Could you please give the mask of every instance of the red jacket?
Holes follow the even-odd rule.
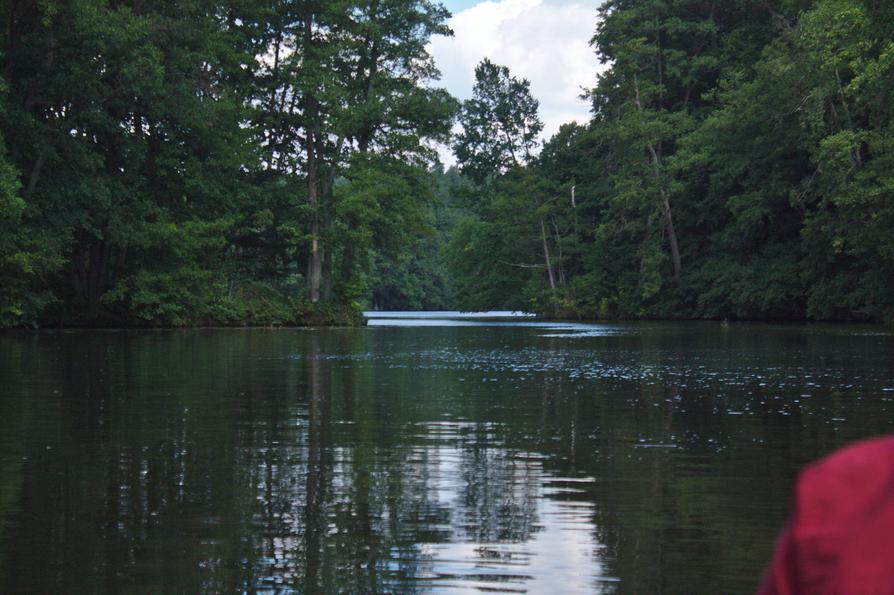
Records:
[[[801,474],[797,483],[793,513],[777,547],[773,562],[758,591],[759,595],[861,595],[894,594],[894,438],[877,438],[857,443],[807,467]]]

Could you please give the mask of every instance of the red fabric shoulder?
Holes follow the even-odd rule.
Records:
[[[863,441],[843,449],[808,467],[802,472],[797,483],[793,513],[787,529],[780,541],[773,563],[759,592],[767,594],[894,594],[894,438],[886,437]]]

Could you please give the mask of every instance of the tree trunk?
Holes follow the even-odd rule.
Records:
[[[323,252],[322,263],[321,296],[324,301],[331,301],[333,298],[333,269],[334,267],[332,249],[324,247],[321,248]]]
[[[100,315],[100,301],[105,285],[108,269],[108,264],[111,259],[111,246],[107,241],[90,237],[86,238],[82,236],[79,242],[71,261],[71,276],[72,284],[78,305],[83,309],[82,313],[85,320],[94,320]]]
[[[558,255],[558,264],[557,269],[559,285],[562,289],[564,297],[568,300],[568,292],[566,282],[566,278],[564,266],[565,260],[563,253],[561,238],[558,227],[553,219],[552,224],[555,234],[556,244]]]
[[[339,282],[340,289],[339,290],[343,298],[344,296],[346,287],[350,284],[354,274],[355,255],[353,246],[350,242],[346,242],[341,256]]]
[[[541,216],[540,223],[544,254],[545,263],[548,273],[551,291],[555,294],[556,287],[555,274],[552,267],[549,251],[546,231],[543,219]]]
[[[311,243],[307,277],[307,288],[310,301],[316,304],[320,299],[320,290],[322,270],[322,265],[320,239],[319,201],[317,179],[317,164],[312,132],[308,132],[307,139],[307,175],[308,203],[311,209]]]
[[[836,79],[841,103],[844,111],[847,127],[850,132],[855,130],[849,107],[847,101],[844,91],[844,88],[838,68],[836,66],[835,71]],[[859,146],[856,148],[850,148],[850,157],[854,168],[860,168],[862,165],[862,158]]]
[[[668,237],[670,246],[675,278],[678,282],[681,274],[681,261],[677,239],[675,231],[670,203],[666,192],[663,187],[659,190],[662,197],[667,228]]]
[[[334,256],[333,244],[320,246],[322,257],[320,285],[321,289],[321,300],[330,302],[334,296],[333,284]],[[325,201],[331,196],[335,180],[336,169],[330,164],[322,170],[319,176],[320,180],[319,198],[321,198],[324,204],[332,204]],[[333,216],[331,212],[327,211],[318,217],[323,231],[331,228]],[[323,154],[323,147],[317,146],[317,155]],[[340,150],[342,141],[339,141],[336,155]]]
[[[653,143],[649,142],[648,147],[652,165],[653,175],[658,186],[659,194],[662,202],[674,270],[674,276],[675,280],[679,281],[681,270],[681,261],[669,197],[663,182],[660,159],[659,150],[657,152]],[[638,78],[634,76],[635,101],[638,111],[643,112],[638,83]]]
[[[307,293],[311,302],[316,304],[320,299],[320,288],[322,272],[322,258],[320,240],[320,219],[318,177],[319,162],[316,144],[319,125],[316,118],[319,107],[312,91],[307,98],[306,114],[308,121],[305,140],[305,145],[307,156],[307,176],[308,204],[310,208],[312,220],[311,227],[311,242],[307,278]],[[304,14],[304,30],[303,34],[305,55],[313,55],[313,26],[314,16],[312,8],[308,5]]]
[[[40,152],[30,174],[28,183],[25,190],[25,194],[29,195],[33,193],[37,185],[41,172],[46,160],[48,151],[47,148],[43,148]]]
[[[320,293],[322,270],[322,266],[320,250],[320,243],[317,237],[319,233],[319,225],[317,221],[314,221],[311,228],[311,233],[314,237],[311,241],[311,252],[308,265],[307,285],[309,298],[311,302],[315,303],[320,301]]]
[[[681,261],[673,219],[672,210],[668,194],[663,184],[660,168],[660,162],[656,151],[653,145],[649,144],[649,149],[652,159],[654,176],[658,185],[660,195],[662,202],[673,266],[675,280],[679,281],[681,270]]]

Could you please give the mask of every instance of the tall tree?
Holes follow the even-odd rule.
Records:
[[[454,145],[454,151],[462,173],[480,185],[492,175],[504,173],[513,167],[528,163],[538,143],[538,137],[543,127],[538,115],[539,102],[531,95],[529,81],[511,76],[508,67],[497,65],[486,58],[475,67],[475,81],[472,98],[464,102],[459,118],[462,128]]]
[[[65,318],[95,321],[112,301],[143,309],[147,317],[166,300],[168,292],[201,291],[203,265],[183,258],[192,234],[173,231],[186,222],[221,237],[222,221],[208,228],[207,221],[224,216],[239,194],[234,188],[242,163],[241,97],[232,93],[227,73],[239,70],[240,58],[232,48],[225,4],[197,1],[174,5],[80,0],[76,2],[4,3],[6,31],[2,38],[3,69],[11,89],[2,125],[10,146],[10,155],[23,177],[23,197],[44,230],[67,244],[68,271],[56,280],[55,293],[62,299]],[[149,274],[169,255],[165,273]],[[104,295],[114,288],[118,293],[104,303]]]
[[[341,243],[331,232],[336,226],[337,209],[332,194],[337,177],[349,176],[354,162],[365,172],[370,152],[422,166],[435,155],[425,142],[447,137],[455,108],[454,101],[445,91],[424,86],[439,76],[426,46],[432,35],[450,35],[446,22],[449,13],[440,5],[420,0],[371,0],[364,2],[299,2],[293,13],[282,11],[270,30],[272,54],[262,62],[259,77],[270,82],[260,106],[269,166],[305,179],[309,221],[308,239],[307,295],[311,302],[330,297],[336,257],[343,257],[342,271],[353,269],[352,243]]]

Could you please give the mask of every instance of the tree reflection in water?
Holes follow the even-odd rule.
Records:
[[[894,343],[885,337],[788,327],[721,328],[666,325],[644,331],[567,339],[534,327],[329,330],[40,333],[0,335],[0,591],[5,592],[408,591],[447,587],[543,591],[729,592],[753,589],[786,514],[791,479],[799,465],[852,439],[892,430],[889,407]]]
[[[366,406],[357,399],[355,375],[325,364],[318,335],[308,335],[302,357],[296,360],[304,377],[298,399],[277,417],[289,422],[262,424],[263,444],[247,457],[261,510],[254,520],[258,553],[252,567],[251,589],[273,589],[298,585],[303,589],[324,591],[336,584],[349,591],[390,590],[454,584],[470,586],[507,582],[524,589],[534,579],[529,569],[535,556],[553,556],[558,546],[566,563],[573,559],[592,565],[597,550],[589,531],[573,525],[583,522],[587,527],[593,506],[585,502],[558,503],[544,502],[545,496],[574,491],[544,484],[548,476],[537,454],[508,449],[501,442],[496,425],[485,422],[418,422],[392,419],[384,429],[362,423],[364,412],[351,410]],[[567,529],[583,534],[571,542],[559,529],[547,530],[538,518],[544,514],[572,519]],[[332,402],[337,400],[350,419],[332,420]],[[527,543],[541,538],[551,549],[538,552]]]

